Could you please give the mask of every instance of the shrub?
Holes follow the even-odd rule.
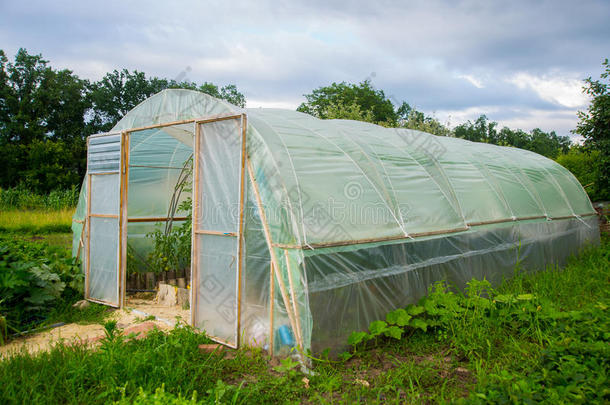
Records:
[[[40,323],[58,305],[67,300],[73,300],[81,295],[83,290],[83,275],[77,260],[71,257],[65,249],[51,247],[45,243],[30,240],[13,236],[0,236],[0,315],[5,318],[8,329],[17,332]]]

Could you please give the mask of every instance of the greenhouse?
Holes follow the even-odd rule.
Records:
[[[388,311],[413,303],[425,295],[432,284],[441,279],[460,289],[473,277],[497,283],[513,274],[516,264],[529,271],[562,264],[587,243],[599,243],[597,216],[585,192],[574,176],[557,163],[529,151],[431,135],[423,132],[346,120],[322,120],[294,111],[275,109],[242,109],[193,90],[165,90],[147,99],[127,114],[109,133],[89,136],[87,170],[73,224],[74,235],[73,254],[82,258],[86,279],[85,298],[117,307],[124,307],[129,273],[140,271],[134,257],[151,257],[156,241],[150,236],[168,229],[168,222],[185,231],[192,247],[184,259],[190,282],[190,322],[217,341],[232,347],[255,344],[279,356],[294,348],[318,353],[325,349],[341,350],[352,331],[366,330],[371,321],[383,319]]]

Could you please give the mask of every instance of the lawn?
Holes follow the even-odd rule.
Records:
[[[48,210],[44,209],[30,210],[16,209],[12,208],[10,209],[4,209],[0,210],[0,232],[14,232],[36,234],[61,233],[67,233],[71,232],[71,224],[72,216],[74,212],[74,208],[65,208],[57,210]]]
[[[610,303],[610,243],[605,237],[600,248],[587,250],[561,270],[552,268],[531,275],[515,270],[515,277],[493,290],[485,281],[473,280],[465,294],[450,293],[441,283],[432,289],[432,294],[417,305],[394,311],[385,319],[371,324],[369,332],[352,334],[353,349],[339,360],[313,359],[311,370],[304,373],[295,361],[270,359],[259,349],[205,353],[198,350],[198,344],[209,342],[205,335],[182,326],[168,333],[156,332],[141,340],[126,340],[111,323],[107,323],[107,337],[97,350],[59,344],[49,352],[32,355],[24,353],[0,362],[0,403],[154,403],[308,403],[448,403],[609,403],[608,371],[610,364],[610,319],[607,314]]]

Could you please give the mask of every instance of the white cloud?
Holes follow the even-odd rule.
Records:
[[[506,81],[515,85],[520,89],[530,89],[534,91],[544,100],[569,108],[576,108],[586,106],[589,100],[587,96],[582,93],[582,88],[583,82],[574,75],[565,75],[551,74],[538,76],[525,72],[519,72],[506,79]]]
[[[479,79],[475,77],[472,75],[458,75],[457,77],[465,80],[472,84],[474,86],[480,89],[484,87],[483,82]]]

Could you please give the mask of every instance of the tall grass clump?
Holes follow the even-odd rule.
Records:
[[[53,191],[46,195],[33,194],[22,185],[11,189],[0,189],[0,232],[42,233],[71,232],[71,219],[78,200],[79,190],[74,186],[70,189]]]
[[[0,210],[40,210],[53,211],[71,209],[75,207],[78,201],[79,193],[79,189],[75,186],[65,190],[55,190],[46,195],[37,194],[31,191],[21,184],[19,186],[7,189],[0,189]]]
[[[0,210],[0,232],[13,232],[35,234],[62,233],[67,233],[71,232],[71,225],[74,209],[70,208],[65,208],[56,211],[34,210],[28,210],[24,211],[18,210]]]

